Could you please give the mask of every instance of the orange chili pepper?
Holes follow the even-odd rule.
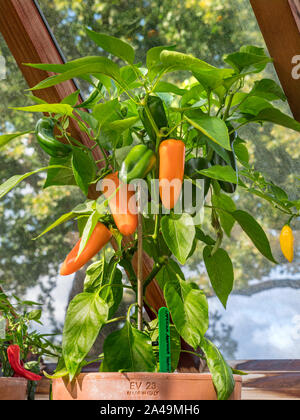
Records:
[[[280,244],[282,252],[286,259],[290,262],[292,262],[294,257],[294,238],[292,230],[289,225],[285,225],[282,229],[280,236]]]
[[[81,268],[90,260],[108,243],[112,236],[112,234],[103,223],[98,222],[84,249],[78,258],[77,257],[81,241],[80,239],[72,250],[68,255],[65,260],[61,268],[60,275],[64,276],[72,274],[77,271]]]
[[[122,235],[126,236],[131,235],[136,231],[138,223],[138,214],[135,197],[135,191],[130,191],[128,185],[121,182],[118,176],[118,172],[109,175],[104,178],[104,181],[108,180],[112,181],[111,188],[104,184],[104,195],[109,201],[109,206],[115,222],[118,229]],[[115,194],[116,188],[119,188],[117,192]]]
[[[162,142],[159,149],[160,163],[159,175],[160,193],[161,200],[165,208],[170,209],[174,208],[181,194],[185,163],[185,145],[182,140],[169,139]]]

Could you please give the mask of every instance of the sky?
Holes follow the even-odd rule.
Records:
[[[227,310],[224,309],[217,298],[209,298],[209,309],[213,311],[217,310],[222,316],[221,322],[233,326],[232,337],[238,344],[238,349],[236,355],[236,360],[253,359],[288,359],[299,358],[300,352],[300,290],[295,290],[284,288],[276,288],[259,293],[250,297],[246,296],[234,295],[230,296],[228,302]]]

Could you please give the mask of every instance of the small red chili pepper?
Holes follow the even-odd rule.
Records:
[[[8,359],[11,366],[15,373],[15,375],[13,376],[19,377],[23,377],[29,380],[33,381],[37,381],[42,379],[42,377],[34,373],[29,371],[22,366],[22,362],[20,360],[20,347],[17,345],[10,345],[7,350]]]

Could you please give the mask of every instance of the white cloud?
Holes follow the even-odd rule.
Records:
[[[218,310],[222,317],[221,321],[226,324],[233,326],[232,338],[238,342],[238,350],[236,354],[236,359],[243,359],[299,358],[300,350],[300,335],[296,317],[300,314],[300,290],[284,289],[279,288],[266,291],[249,297],[236,295],[232,295],[229,299],[227,310],[225,310],[215,297],[208,300],[211,311]]]

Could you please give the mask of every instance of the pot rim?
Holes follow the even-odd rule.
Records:
[[[115,380],[119,379],[124,378],[129,380],[138,378],[142,379],[147,378],[151,378],[151,380],[157,379],[164,380],[198,380],[212,380],[212,375],[209,373],[192,373],[180,372],[172,373],[150,372],[88,372],[84,373],[80,373],[76,378],[77,381],[85,378],[89,380],[98,379],[111,379]],[[234,374],[233,375],[235,382],[242,382],[242,376]],[[52,378],[53,381],[59,380],[63,380],[65,378]]]
[[[26,383],[28,382],[26,378],[18,377],[0,377],[0,381],[8,380],[10,381],[23,383],[26,382]]]

